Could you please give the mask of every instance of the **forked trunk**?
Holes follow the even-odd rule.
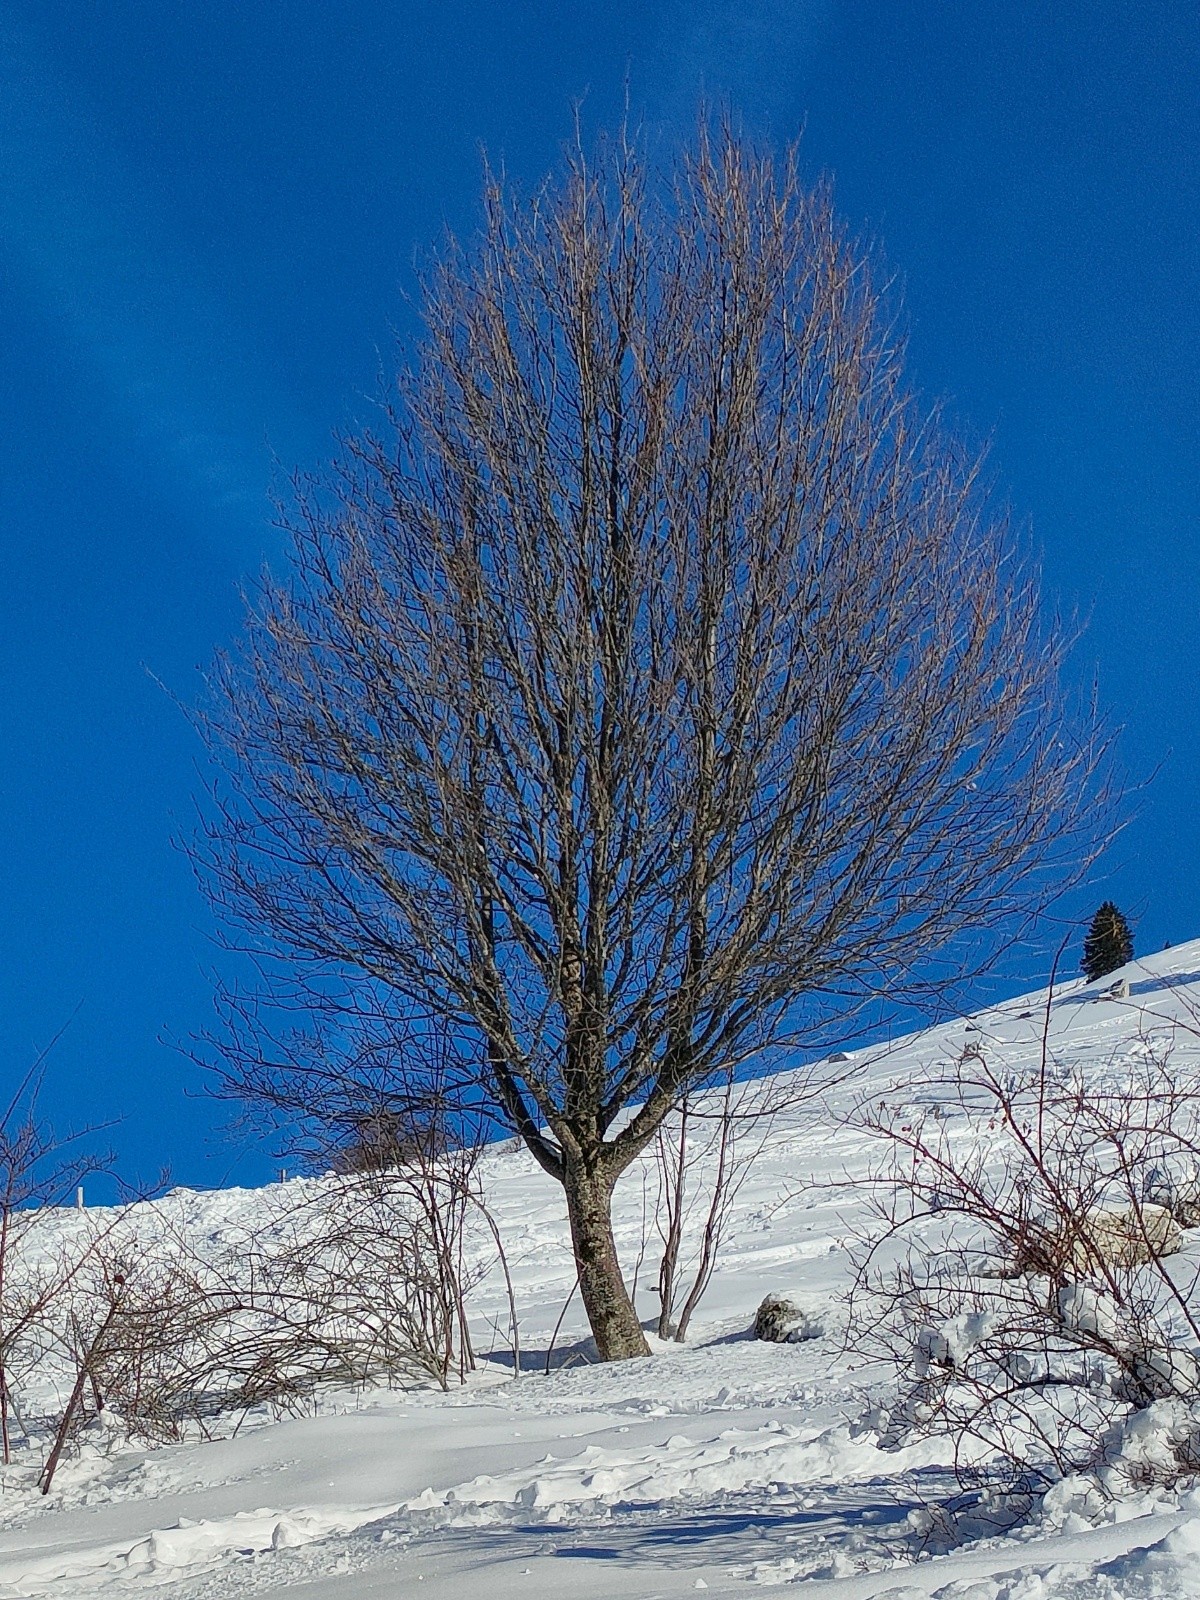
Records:
[[[649,1355],[649,1348],[621,1272],[614,1241],[611,1216],[612,1179],[568,1165],[564,1180],[574,1252],[579,1274],[580,1290],[601,1361]]]

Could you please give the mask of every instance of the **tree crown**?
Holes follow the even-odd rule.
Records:
[[[918,976],[966,932],[980,960],[991,928],[1041,903],[1065,863],[1088,859],[1077,800],[1095,772],[1101,742],[1064,712],[1057,681],[1063,641],[1039,624],[1035,578],[1014,554],[1010,523],[981,490],[978,465],[904,386],[903,353],[869,259],[836,220],[827,188],[805,189],[794,149],[779,162],[729,133],[705,130],[659,183],[627,141],[568,158],[563,176],[524,201],[488,175],[483,234],[469,249],[451,244],[424,286],[425,341],[389,407],[386,431],[349,440],[335,479],[297,495],[291,575],[263,582],[243,658],[219,676],[233,784],[215,825],[214,890],[229,911],[289,959],[350,977],[349,1002],[317,979],[309,993],[338,1028],[415,1012],[461,1037],[476,1078],[548,1169],[622,1170],[686,1088],[747,1058],[824,997],[857,997]],[[242,1058],[243,1087],[275,1063]]]

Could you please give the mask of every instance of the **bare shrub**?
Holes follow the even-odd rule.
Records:
[[[322,1387],[463,1379],[474,1363],[464,1298],[492,1262],[493,1245],[508,1283],[514,1352],[520,1347],[511,1278],[476,1176],[486,1123],[436,1091],[436,1073],[422,1072],[420,1099],[390,1102],[383,1115],[366,1117],[363,1094],[338,1102],[335,1126],[317,1124],[328,1155],[357,1147],[356,1157],[327,1178],[264,1193],[250,1230],[228,1228],[220,1241],[200,1240],[190,1231],[182,1198],[63,1215],[53,1209],[98,1162],[72,1153],[76,1139],[57,1140],[35,1114],[43,1057],[25,1078],[0,1122],[0,1435],[5,1463],[11,1459],[10,1420],[16,1416],[32,1449],[45,1451],[38,1482],[48,1495],[65,1454],[102,1413],[127,1435],[155,1444],[213,1431],[258,1405],[287,1413],[312,1404]]]
[[[331,1165],[334,1172],[351,1174],[392,1169],[423,1157],[428,1148],[431,1136],[423,1130],[412,1130],[404,1114],[385,1107],[364,1111],[353,1118],[343,1141],[330,1150]]]
[[[648,1215],[662,1247],[656,1286],[660,1303],[657,1336],[684,1342],[692,1316],[713,1277],[722,1240],[736,1200],[757,1156],[761,1153],[781,1112],[812,1096],[813,1084],[803,1077],[798,1085],[788,1073],[770,1079],[738,1083],[729,1071],[723,1083],[683,1095],[678,1107],[658,1132],[653,1148],[654,1194]]]
[[[858,1107],[856,1124],[882,1148],[872,1185],[874,1225],[858,1248],[853,1327],[861,1350],[886,1359],[901,1375],[902,1391],[880,1427],[885,1442],[932,1432],[950,1437],[965,1476],[986,1460],[1005,1462],[1012,1482],[1034,1487],[1088,1468],[1099,1470],[1121,1449],[1129,1417],[1165,1403],[1177,1443],[1155,1469],[1164,1480],[1191,1471],[1200,1431],[1200,1301],[1200,1270],[1164,1200],[1193,1194],[1200,1171],[1200,1078],[1161,1043],[1147,1038],[1086,1077],[1047,1049],[1049,1003],[1040,1059],[1027,1070],[993,1068],[984,1047],[967,1052],[922,1088],[920,1106],[873,1100]]]
[[[466,1249],[465,1228],[482,1202],[471,1180],[476,1156],[469,1150],[450,1150],[426,1159],[418,1153],[397,1167],[338,1174],[265,1192],[250,1229],[227,1227],[218,1242],[195,1238],[180,1204],[172,1198],[124,1211],[83,1237],[69,1282],[59,1275],[39,1326],[41,1360],[65,1375],[40,1483],[47,1494],[64,1451],[103,1412],[129,1436],[155,1444],[223,1430],[257,1407],[288,1415],[312,1407],[323,1390],[379,1384],[448,1384],[474,1366],[464,1297],[489,1267],[486,1251]]]
[[[108,1154],[80,1149],[104,1129],[92,1127],[59,1137],[39,1115],[38,1102],[53,1041],[27,1070],[0,1116],[0,1454],[6,1466],[11,1460],[11,1420],[24,1379],[38,1369],[56,1336],[56,1322],[64,1302],[86,1264],[93,1240],[87,1236],[63,1242],[33,1259],[27,1247],[45,1208],[59,1206],[71,1199],[84,1178],[109,1164]]]
[[[286,1413],[306,1406],[322,1387],[433,1381],[444,1387],[473,1364],[461,1302],[471,1279],[459,1257],[466,1202],[455,1191],[394,1171],[372,1171],[323,1179],[307,1196],[289,1195],[257,1219],[253,1234],[227,1240],[222,1250],[202,1257],[186,1235],[172,1230],[119,1275],[120,1294],[107,1296],[116,1313],[108,1319],[104,1293],[97,1294],[92,1315],[105,1326],[105,1335],[90,1363],[102,1395],[131,1429],[150,1437],[178,1437],[183,1424],[264,1405]]]

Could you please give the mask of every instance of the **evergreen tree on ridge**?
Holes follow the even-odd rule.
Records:
[[[1112,901],[1105,901],[1095,913],[1084,942],[1082,968],[1088,981],[1093,982],[1133,960],[1134,951],[1132,935],[1126,918]]]

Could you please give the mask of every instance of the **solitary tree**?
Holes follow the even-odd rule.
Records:
[[[1132,935],[1127,920],[1113,902],[1105,901],[1095,913],[1084,941],[1082,967],[1087,981],[1093,982],[1133,960],[1134,951]]]
[[[1013,554],[1006,521],[979,490],[977,465],[905,391],[901,351],[867,259],[835,220],[827,190],[802,187],[794,149],[780,163],[729,133],[706,133],[658,177],[627,141],[568,156],[563,175],[523,201],[489,175],[481,237],[446,249],[423,286],[424,339],[386,410],[386,428],[349,439],[335,475],[297,491],[291,571],[262,585],[243,656],[219,670],[217,723],[230,758],[209,882],[226,912],[290,967],[328,1025],[307,1046],[315,1083],[332,1083],[331,1054],[368,1018],[402,1017],[446,1030],[481,1094],[564,1190],[583,1301],[603,1359],[647,1352],[613,1244],[612,1189],[682,1097],[780,1039],[802,1036],[822,1006],[983,958],[990,930],[1047,893],[1049,857],[1079,858],[1077,797],[1096,766],[1095,738],[1075,738],[1056,689],[1061,643],[1039,627],[1034,582]],[[225,1058],[226,1085],[277,1102],[298,1055],[239,1044]]]

